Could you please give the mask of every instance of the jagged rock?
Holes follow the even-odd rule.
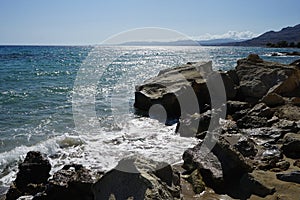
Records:
[[[239,181],[243,174],[247,173],[252,171],[252,166],[244,160],[243,156],[231,146],[227,140],[221,137],[216,143],[210,152],[205,146],[205,143],[201,142],[193,148],[189,149],[184,152],[183,157],[184,162],[183,167],[188,170],[198,169],[200,172],[206,185],[213,188],[216,191],[221,192],[225,192],[226,188],[236,181]]]
[[[276,174],[277,179],[284,181],[289,182],[299,183],[300,185],[300,171],[294,171],[284,174]]]
[[[93,192],[96,200],[108,199],[113,196],[117,199],[126,199],[130,198],[137,199],[144,199],[148,200],[155,199],[180,199],[180,194],[179,179],[178,175],[174,173],[171,166],[165,163],[161,163],[139,157],[129,157],[131,158],[126,158],[120,161],[116,168],[108,172],[99,180],[94,184],[93,188]]]
[[[187,178],[186,178],[189,183],[191,183],[191,184],[193,188],[193,190],[195,194],[199,194],[205,190],[205,182],[204,184],[203,179],[198,169],[196,169],[190,174],[189,174]]]
[[[275,109],[275,115],[280,118],[289,120],[296,121],[300,120],[300,107],[291,105],[284,105]]]
[[[245,59],[238,60],[238,64],[236,68],[236,72],[239,79],[240,83],[239,89],[243,95],[247,99],[252,99],[253,102],[257,101],[267,94],[272,87],[272,92],[284,96],[289,93],[295,90],[298,86],[300,82],[300,72],[297,67],[271,62],[267,62],[260,59],[258,55],[251,54]]]
[[[237,122],[237,126],[240,128],[257,128],[264,127],[268,125],[268,119],[266,117],[262,117],[254,116],[245,115],[245,116],[238,120]]]
[[[273,107],[277,106],[282,105],[285,103],[285,100],[279,95],[275,93],[269,93],[262,98],[262,102],[263,102],[268,106]]]
[[[258,151],[255,146],[256,145],[254,141],[252,139],[243,137],[244,138],[239,139],[239,141],[233,146],[245,157],[255,156],[256,155]]]
[[[253,116],[264,117],[268,119],[272,118],[274,113],[274,111],[273,111],[264,103],[259,103],[255,105],[248,113],[248,115]]]
[[[300,158],[300,134],[290,133],[289,133],[284,136],[282,150],[285,156],[286,155],[288,157],[298,159]]]
[[[277,168],[281,165],[276,163],[278,163],[281,162],[283,157],[282,153],[278,147],[276,145],[268,143],[264,143],[258,146],[258,152],[256,156],[255,156],[253,160],[257,163],[256,165],[257,169],[264,170],[270,170],[276,168]]]
[[[45,192],[45,196],[37,197],[34,199],[44,199],[48,200],[63,199],[86,200],[90,200],[94,199],[94,197],[91,189],[92,185],[95,181],[93,178],[92,172],[81,165],[75,164],[70,165],[65,165],[61,170],[57,171],[49,181],[47,188]]]
[[[272,127],[263,127],[259,128],[254,128],[244,129],[240,130],[242,134],[243,134],[247,137],[249,137],[253,139],[255,141],[259,141],[260,144],[269,143],[274,143],[284,136],[285,133],[287,133],[286,131],[278,128]]]
[[[13,199],[17,199],[19,197],[23,195],[34,195],[39,192],[43,191],[45,189],[45,185],[50,175],[51,166],[49,161],[44,155],[39,152],[31,151],[27,153],[25,160],[19,165],[19,170],[16,178],[6,195],[7,200]]]
[[[275,123],[273,123],[272,127],[274,128],[281,129],[284,134],[290,132],[298,132],[299,130],[299,125],[294,121],[283,119],[277,119],[279,120]]]
[[[244,109],[244,110],[237,111],[231,115],[233,120],[236,121],[240,120],[242,118],[247,115],[250,109],[249,107],[248,109]]]
[[[236,101],[227,101],[227,114],[231,114],[229,115],[236,113],[238,111],[244,110],[248,108],[249,106],[250,105],[246,102]]]
[[[181,136],[188,137],[193,137],[197,135],[199,135],[199,133],[204,133],[202,132],[207,131],[210,123],[211,117],[211,112],[210,110],[200,114],[195,114],[187,116],[186,116],[178,122],[176,129],[176,132],[180,133]]]

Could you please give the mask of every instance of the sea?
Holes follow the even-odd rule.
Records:
[[[159,121],[144,116],[137,113],[133,106],[135,86],[158,74],[160,70],[174,67],[188,62],[211,61],[215,70],[222,70],[226,71],[234,68],[238,59],[246,57],[251,53],[255,53],[265,60],[279,62],[288,64],[300,58],[292,56],[272,56],[272,53],[281,51],[292,52],[296,49],[282,49],[247,47],[214,47],[192,46],[0,46],[0,187],[0,191],[5,191],[16,176],[18,165],[25,157],[28,151],[38,151],[47,154],[52,166],[51,174],[66,164],[74,163],[81,164],[90,169],[102,171],[106,171],[115,167],[119,160],[129,155],[141,155],[157,161],[162,161],[172,164],[180,162],[184,150],[196,144],[197,139],[181,137],[175,132],[176,124],[167,126]]]

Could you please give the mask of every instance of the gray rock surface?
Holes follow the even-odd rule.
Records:
[[[239,87],[241,92],[246,99],[254,99],[258,100],[271,91],[280,95],[285,95],[295,90],[298,86],[300,82],[300,72],[298,68],[294,66],[290,65],[286,65],[278,63],[264,61],[254,54],[252,54],[247,57],[249,58],[239,60],[236,69],[235,67],[236,73],[239,79]],[[273,89],[270,91],[271,87]]]
[[[165,163],[161,163],[139,157],[132,157],[121,160],[116,168],[108,172],[100,179],[94,184],[93,188],[93,192],[96,200],[100,200],[112,198],[119,199],[144,199],[148,200],[157,199],[180,199],[180,194],[179,177],[173,170],[171,166]]]

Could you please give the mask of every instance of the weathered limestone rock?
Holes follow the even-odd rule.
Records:
[[[291,92],[297,89],[300,83],[300,70],[296,66],[264,61],[257,56],[259,55],[251,54],[245,59],[238,60],[238,64],[235,70],[237,75],[239,79],[239,88],[243,96],[247,99],[258,100],[268,93],[276,93],[282,96],[286,96]]]
[[[187,95],[195,97],[195,92],[197,96],[195,100],[199,97],[199,105],[202,106],[210,101],[209,93],[206,84],[205,76],[212,72],[211,63],[190,63],[185,65],[174,68],[163,70],[155,77],[148,80],[144,82],[144,84],[136,87],[134,107],[144,111],[148,111],[152,105],[156,104],[160,104],[164,107],[167,112],[168,118],[178,118],[181,114],[180,105],[178,101],[178,97],[183,97]],[[186,112],[189,113],[189,109],[194,110],[196,109],[188,107]],[[191,114],[196,113],[194,112],[190,113]],[[194,95],[192,93],[195,91]]]
[[[204,144],[202,142],[197,145],[191,149],[186,150],[183,155],[184,164],[183,167],[188,170],[198,169],[202,176],[205,183],[216,191],[222,192],[231,184],[239,180],[244,174],[252,171],[252,167],[243,157],[240,153],[233,148],[227,140],[221,137],[211,151],[205,151],[207,150],[200,147]]]
[[[50,175],[49,173],[51,169],[51,166],[47,158],[42,154],[39,152],[32,151],[28,152],[25,159],[19,166],[19,171],[15,180],[6,195],[6,200],[15,199],[23,195],[33,195],[44,190],[45,189],[45,185]]]
[[[219,85],[214,85],[214,81],[218,80],[217,78],[224,82],[227,98],[231,99],[235,97],[236,93],[234,82],[226,73],[213,71],[211,67],[211,62],[207,63],[190,63],[177,67],[161,71],[157,76],[146,81],[141,85],[136,87],[134,107],[140,110],[148,112],[151,106],[155,104],[159,104],[163,106],[167,113],[168,119],[177,118],[184,114],[193,114],[202,112],[206,104],[210,105],[210,95],[207,84],[210,80],[212,87],[219,87]]]
[[[211,112],[209,109],[209,111],[199,114],[197,114],[186,116],[177,123],[176,132],[178,132],[181,136],[186,137],[193,137],[202,132],[207,131],[210,123],[211,117]]]
[[[160,163],[139,157],[129,157],[131,158],[126,158],[120,161],[116,168],[108,172],[98,181],[97,181],[93,187],[93,192],[96,200],[108,199],[112,197],[116,199],[144,199],[148,200],[155,199],[180,199],[180,192],[179,179],[178,175],[174,173],[171,166],[165,163]]]
[[[274,109],[275,113],[275,115],[281,119],[284,119],[294,121],[294,122],[300,120],[300,107],[292,105],[287,105],[289,104],[281,106],[280,106]]]

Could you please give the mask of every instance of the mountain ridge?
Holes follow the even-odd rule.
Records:
[[[240,42],[236,42],[223,44],[225,46],[267,46],[267,44],[275,44],[280,42],[285,41],[288,43],[299,43],[300,41],[300,24],[299,24],[292,27],[289,26],[281,29],[280,31],[273,31],[275,30],[268,31],[262,34],[257,37],[244,41]]]

